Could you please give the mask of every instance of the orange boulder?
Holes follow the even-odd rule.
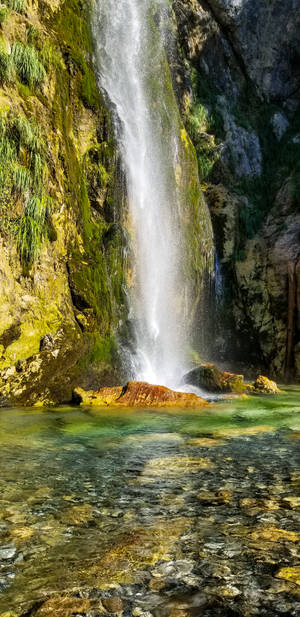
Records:
[[[130,381],[124,386],[108,387],[102,388],[97,391],[86,391],[81,388],[74,389],[74,401],[84,405],[121,407],[176,407],[193,408],[202,406],[208,404],[205,400],[193,393],[177,392],[163,386],[150,384],[146,382]]]

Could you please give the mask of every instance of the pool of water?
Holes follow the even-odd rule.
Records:
[[[300,616],[300,388],[292,387],[281,395],[219,401],[203,411],[171,410],[117,410],[82,408],[32,409],[0,409],[0,536],[0,616],[61,617],[121,614],[136,617],[176,617]]]

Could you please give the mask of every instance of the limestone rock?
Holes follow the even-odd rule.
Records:
[[[123,387],[119,386],[108,388],[102,388],[97,391],[86,391],[81,388],[75,388],[73,395],[74,401],[81,404],[102,407],[108,406],[117,407],[198,407],[208,404],[205,400],[192,393],[177,392],[163,386],[150,384],[146,382],[130,381]]]

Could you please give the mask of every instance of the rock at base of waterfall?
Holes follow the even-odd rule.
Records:
[[[84,405],[104,407],[102,406],[121,407],[178,407],[191,408],[200,407],[209,403],[195,394],[183,392],[177,392],[163,386],[150,384],[146,382],[130,381],[124,386],[108,387],[102,388],[97,391],[91,390],[87,391],[79,387],[74,390],[73,397],[74,402]]]
[[[211,363],[207,363],[196,367],[187,373],[184,377],[184,383],[187,384],[193,385],[213,393],[220,392],[228,393],[229,392],[244,392],[246,389],[246,385],[244,382],[244,376],[220,370],[217,366]]]
[[[254,393],[261,394],[275,394],[280,392],[279,388],[277,386],[276,382],[272,381],[266,377],[261,375],[259,375],[253,384],[253,389]]]
[[[234,393],[257,394],[275,394],[280,392],[276,383],[261,375],[257,377],[253,384],[244,383],[244,376],[242,375],[220,370],[215,364],[207,363],[196,367],[187,373],[184,377],[184,383],[199,387],[213,393]]]

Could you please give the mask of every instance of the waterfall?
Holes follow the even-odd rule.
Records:
[[[157,10],[165,5],[151,0],[97,0],[97,7],[93,22],[96,62],[100,87],[107,97],[111,107],[118,141],[126,176],[128,196],[128,227],[132,237],[132,271],[130,291],[130,305],[135,331],[135,352],[132,357],[134,379],[175,387],[187,367],[186,351],[189,337],[188,328],[188,282],[184,272],[185,252],[182,228],[183,208],[179,186],[182,169],[179,152],[183,149],[181,141],[187,138],[181,124],[172,88],[170,73],[163,46],[163,34],[157,24]]]

